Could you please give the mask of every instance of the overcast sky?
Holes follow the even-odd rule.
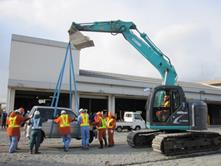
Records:
[[[0,101],[6,99],[11,38],[11,34],[17,34],[43,38],[53,40],[68,42],[68,36],[67,32],[70,26],[73,21],[81,23],[97,21],[121,20],[128,21],[133,21],[141,32],[145,32],[151,39],[171,60],[177,72],[179,81],[191,81],[221,80],[221,74],[221,1],[219,0],[121,0],[0,0]],[[95,47],[82,50],[80,58],[80,68],[90,70],[134,75],[160,78],[159,74],[154,67],[149,64],[121,35],[113,36],[111,34],[97,33],[86,33],[95,43]]]

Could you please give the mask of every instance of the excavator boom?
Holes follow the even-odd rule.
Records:
[[[134,47],[152,64],[159,72],[163,80],[161,85],[176,85],[177,75],[175,70],[168,57],[163,54],[153,43],[148,37],[145,33],[140,33],[136,26],[133,22],[127,22],[119,20],[115,21],[98,22],[88,23],[77,23],[73,22],[69,31],[69,35],[71,35],[79,31],[100,32],[104,32],[108,33],[115,34],[121,33],[128,42]],[[139,35],[138,37],[134,32],[133,34],[133,30],[137,31]]]

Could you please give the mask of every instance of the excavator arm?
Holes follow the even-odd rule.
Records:
[[[121,33],[127,41],[141,53],[159,72],[163,80],[162,84],[165,85],[176,85],[177,75],[175,70],[168,57],[161,52],[153,43],[148,37],[145,33],[140,33],[136,26],[133,22],[126,22],[119,20],[115,21],[100,22],[86,23],[77,23],[73,22],[69,31],[69,35],[71,35],[79,31],[100,32],[105,32],[113,34],[116,34]],[[133,30],[138,32],[139,36],[137,36],[134,32],[133,34]]]

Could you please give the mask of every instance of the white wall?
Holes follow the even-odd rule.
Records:
[[[59,75],[60,70],[64,60],[66,48],[67,43],[53,41],[23,36],[17,35],[13,35],[12,38],[11,49],[10,60],[9,75],[9,79],[16,80],[34,81],[39,82],[56,83]],[[72,50],[72,52],[74,59],[75,74],[79,74],[79,50]],[[63,79],[63,83],[69,83],[69,75],[67,71],[69,67],[69,61],[67,61],[66,69],[65,74]]]

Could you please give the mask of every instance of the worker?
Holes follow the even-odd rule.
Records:
[[[106,132],[106,123],[107,123],[106,119],[103,114],[103,112],[98,112],[96,115],[96,120],[95,118],[96,123],[96,127],[98,130],[98,139],[100,144],[99,148],[102,149],[103,147],[103,141],[104,139],[105,147],[107,147]]]
[[[78,122],[80,126],[81,130],[81,136],[82,140],[81,147],[84,151],[85,148],[86,150],[89,149],[89,145],[90,131],[89,120],[89,116],[87,112],[87,109],[82,109],[82,107],[79,111],[80,115],[78,117]]]
[[[9,153],[14,153],[16,150],[20,136],[20,125],[26,121],[26,120],[30,119],[29,117],[27,118],[22,117],[18,112],[19,111],[13,111],[7,119],[6,122],[8,126],[7,130],[7,134],[9,137],[9,143],[10,141],[9,149]]]
[[[39,150],[41,140],[42,134],[41,136],[42,130],[41,132],[42,124],[42,120],[40,116],[40,112],[39,111],[35,111],[33,116],[30,121],[30,125],[32,130],[31,129],[30,145],[30,153],[33,154],[33,148],[35,145],[35,154],[39,154],[40,153]]]
[[[8,115],[6,111],[7,110],[3,110],[1,117],[1,125],[2,129],[6,129],[6,123],[7,115]]]
[[[166,95],[165,94],[162,106],[164,107],[164,109],[156,112],[156,115],[159,121],[161,122],[165,122],[168,118],[170,112],[169,107],[170,109],[170,102],[169,97],[170,96]]]
[[[54,122],[58,124],[59,130],[59,132],[63,139],[64,149],[65,152],[68,152],[71,141],[71,125],[70,123],[75,120],[71,118],[70,118],[68,114],[67,114],[65,110],[62,110],[61,113],[61,115],[55,119],[54,118]]]
[[[108,136],[108,147],[110,147],[114,146],[114,131],[116,127],[116,121],[115,116],[111,113],[113,112],[108,112],[107,122]]]
[[[24,116],[25,112],[24,108],[22,107],[21,106],[18,110],[21,116]]]

